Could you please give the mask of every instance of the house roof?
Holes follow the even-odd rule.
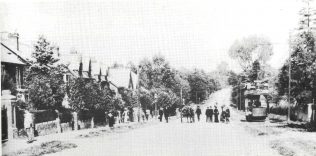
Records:
[[[17,54],[17,52],[11,49],[5,45],[6,44],[1,43],[1,62],[11,63],[13,64],[26,65],[27,63],[27,61]]]
[[[107,77],[109,81],[115,85],[116,87],[120,87],[129,88],[130,84],[134,90],[136,88],[137,80],[137,75],[130,70],[125,68],[112,68],[108,69],[108,77]]]

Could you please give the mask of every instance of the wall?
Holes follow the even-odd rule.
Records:
[[[55,121],[57,120],[52,120],[54,121],[51,121],[40,123],[35,124],[35,131],[36,131],[35,133],[39,136],[51,134],[58,133],[57,124],[59,124]]]

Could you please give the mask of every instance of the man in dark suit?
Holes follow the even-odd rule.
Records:
[[[206,122],[210,122],[210,108],[208,106],[205,112],[206,118]]]
[[[215,122],[218,123],[219,122],[218,115],[219,117],[219,112],[216,106],[215,105],[214,114],[215,118]]]
[[[168,123],[169,111],[169,110],[168,106],[164,108],[163,111],[164,116],[166,121],[166,123]]]
[[[162,122],[163,110],[161,107],[159,110],[159,116],[160,122]]]
[[[195,113],[197,114],[198,121],[200,121],[201,110],[199,106],[198,105]]]

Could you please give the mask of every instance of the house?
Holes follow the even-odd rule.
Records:
[[[2,125],[2,140],[7,140],[13,139],[13,136],[17,134],[16,121],[16,107],[14,104],[17,98],[19,98],[24,101],[27,100],[26,94],[27,90],[23,86],[23,71],[28,62],[25,59],[19,55],[19,51],[12,48],[1,42],[1,99],[1,113],[2,119],[1,117]],[[17,95],[17,96],[10,95],[12,94]]]
[[[12,48],[1,42],[1,85],[2,83],[1,91],[4,90],[11,90],[12,93],[15,93],[14,88],[19,92],[24,92],[27,90],[24,88],[23,73],[24,69],[27,64],[27,63],[26,59],[25,59],[19,55],[20,52]]]
[[[115,91],[116,95],[118,95],[120,90],[123,89],[129,89],[133,91],[135,91],[137,87],[138,79],[138,75],[127,68],[119,67],[121,68],[108,68],[107,73],[107,79],[109,86],[110,89]]]

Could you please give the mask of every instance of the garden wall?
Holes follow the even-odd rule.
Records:
[[[52,120],[54,121],[51,121],[40,123],[35,124],[35,130],[37,135],[40,136],[51,134],[58,133],[57,124],[59,124],[56,120]]]

